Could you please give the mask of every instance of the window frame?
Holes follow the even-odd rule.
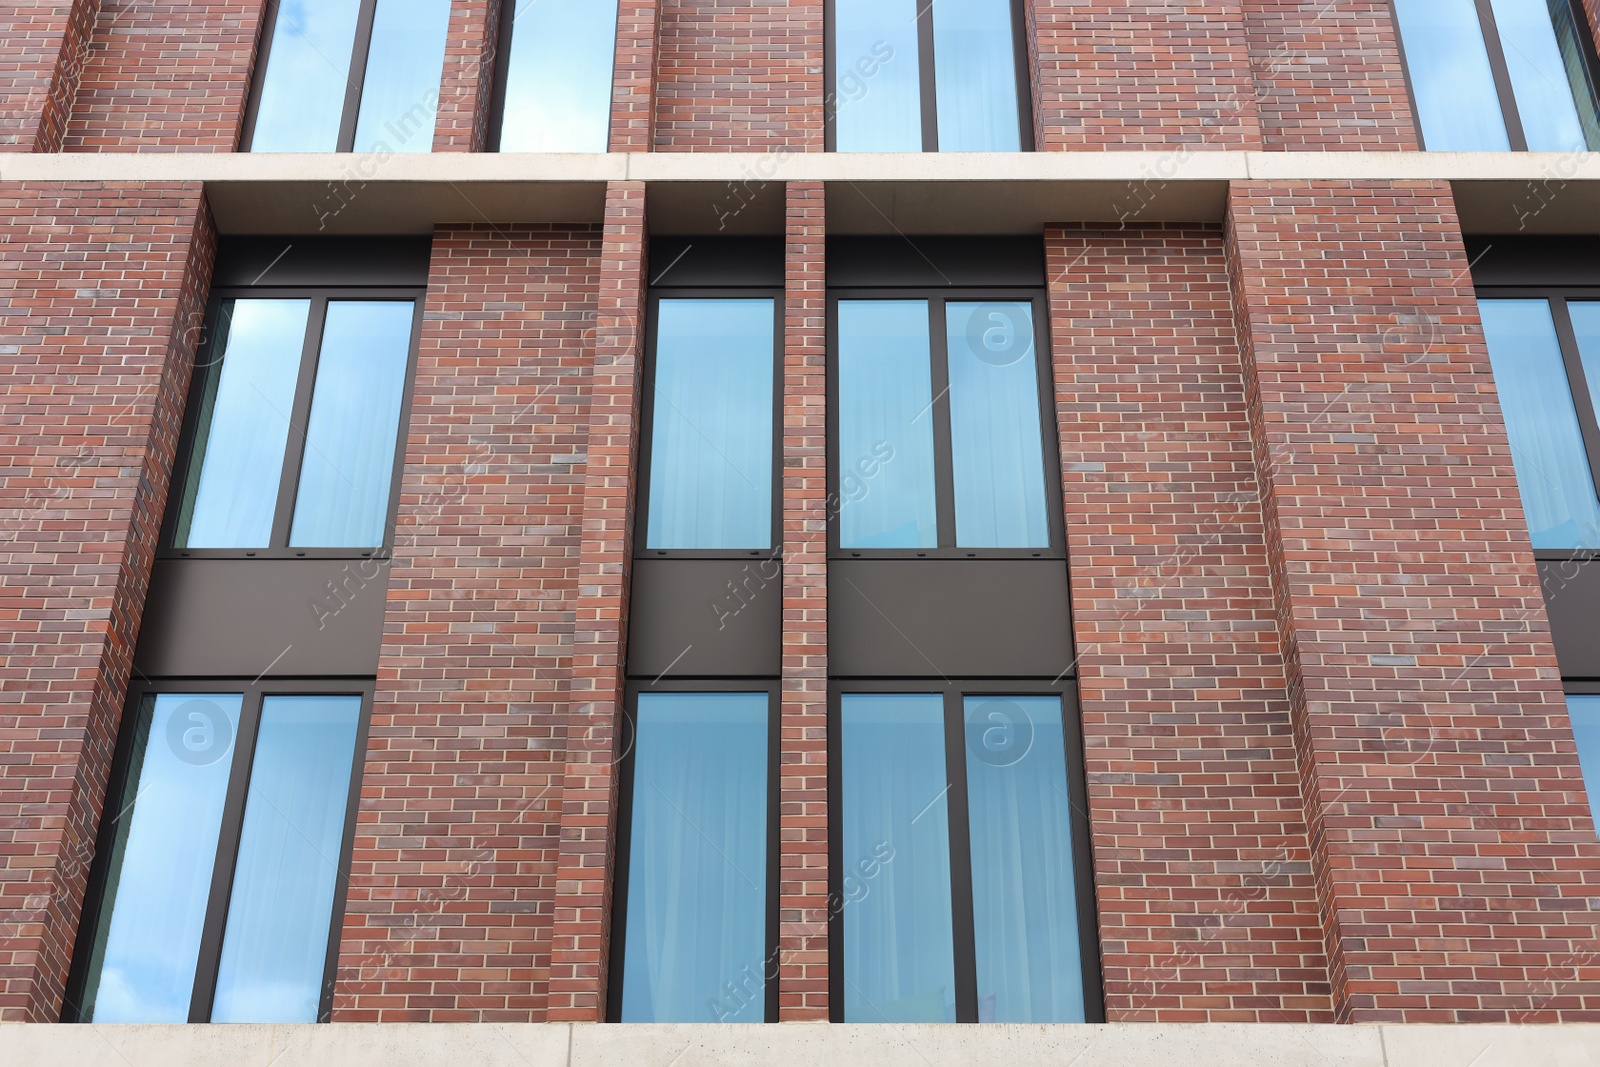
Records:
[[[385,555],[393,545],[427,290],[413,287],[338,287],[316,286],[266,287],[220,286],[212,291],[195,357],[157,552],[156,559],[359,559]],[[311,303],[302,347],[299,370],[269,544],[256,548],[189,548],[176,546],[179,519],[191,478],[198,476],[192,465],[199,442],[200,421],[207,375],[211,372],[223,303],[239,299],[309,299]],[[414,307],[397,429],[395,454],[382,542],[369,548],[290,547],[289,543],[328,305],[332,301],[393,301],[411,300]]]
[[[1503,45],[1490,0],[1473,0],[1480,30],[1483,37],[1511,152],[1530,152]],[[1600,98],[1600,58],[1597,54],[1593,31],[1579,0],[1565,0],[1579,31],[1581,60],[1592,89]],[[1419,148],[1429,151],[1421,121],[1415,84],[1412,76],[1396,0],[1389,0],[1389,9]]]
[[[647,297],[645,318],[646,340],[642,370],[635,498],[634,559],[754,559],[774,556],[783,550],[783,439],[785,293],[782,288],[766,286],[747,287],[714,287],[652,288]],[[771,490],[771,544],[764,548],[655,549],[649,547],[649,506],[653,469],[653,436],[655,420],[659,305],[662,300],[724,299],[771,299],[774,303],[773,364],[773,424]]]
[[[1061,699],[1069,805],[1071,810],[1079,946],[1086,1023],[1106,1022],[1100,944],[1083,733],[1075,678],[1054,680],[901,678],[897,679],[830,679],[828,690],[828,888],[829,1022],[845,1022],[845,911],[849,905],[844,891],[842,747],[842,698],[847,695],[868,694],[941,695],[944,702],[945,775],[949,788],[949,843],[957,1024],[978,1023],[976,939],[966,766],[964,698],[968,696],[1034,696]]]
[[[490,98],[484,147],[484,152],[499,153],[501,148],[511,53],[514,34],[514,23],[518,4],[513,0],[501,5],[501,12],[495,39],[496,52],[493,63],[493,88]],[[615,104],[616,58],[620,42],[621,8],[613,34],[612,69],[612,92],[609,97],[609,104]],[[612,125],[608,104],[607,127],[607,152],[611,151]]]
[[[1568,306],[1573,301],[1600,304],[1600,286],[1502,285],[1480,285],[1475,286],[1476,301],[1544,299],[1549,306],[1582,436],[1593,483],[1600,499],[1600,420],[1583,364]],[[1534,548],[1535,560],[1551,562],[1594,559],[1597,549],[1544,549]]]
[[[917,26],[919,65],[919,94],[922,141],[922,152],[939,152],[938,133],[935,40],[933,21],[934,0],[916,0],[918,7]],[[1036,151],[1030,53],[1025,0],[1009,0],[1013,38],[1013,62],[1018,104],[1019,152]],[[826,0],[824,12],[824,151],[836,153],[836,115],[841,105],[837,97],[836,0]]]
[[[351,153],[353,148],[378,0],[360,0],[351,61],[348,71],[345,98],[342,105],[340,129],[334,153]],[[252,151],[262,92],[280,12],[280,3],[267,3],[261,27],[256,58],[250,84],[250,92],[241,128],[237,151],[244,154]]]
[[[1055,405],[1048,308],[1045,292],[1041,288],[979,286],[829,288],[826,325],[826,432],[828,559],[1066,559],[1065,515],[1062,495],[1059,432]],[[840,481],[839,430],[840,397],[838,304],[842,300],[927,300],[930,318],[930,385],[933,392],[935,497],[938,545],[930,548],[847,548],[840,546],[840,514],[844,506]],[[944,304],[951,302],[1028,302],[1032,307],[1049,544],[1045,547],[965,548],[956,545],[956,511],[948,365],[949,355]]]
[[[621,1022],[623,993],[636,752],[638,700],[641,693],[656,692],[705,693],[764,693],[768,694],[767,831],[764,986],[763,1023],[779,1023],[779,984],[777,977],[780,926],[781,824],[782,682],[774,678],[669,678],[662,677],[653,681],[630,680],[625,687],[624,701],[616,720],[618,786],[613,859],[609,950],[605,1000],[606,1022]]]
[[[375,679],[266,679],[190,678],[170,680],[142,679],[129,687],[105,795],[108,805],[124,794],[131,769],[136,719],[145,698],[163,695],[240,693],[243,699],[230,770],[190,1005],[188,1023],[210,1023],[248,795],[265,698],[279,696],[359,697],[361,701],[329,928],[317,1022],[330,1022],[353,848],[375,691]],[[104,909],[116,820],[102,809],[60,1020],[65,1023],[88,1022],[81,1016],[92,949]]]

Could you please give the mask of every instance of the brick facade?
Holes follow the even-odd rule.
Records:
[[[17,0],[0,11],[0,151],[59,151],[86,59],[98,5],[97,0]]]
[[[488,123],[503,4],[501,0],[453,0],[436,119],[433,151],[482,151],[487,143]]]

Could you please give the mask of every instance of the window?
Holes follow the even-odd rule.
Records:
[[[824,108],[830,151],[1018,151],[1032,148],[1031,107],[1026,88],[1027,56],[1020,2],[1016,0],[832,0],[829,10],[831,37],[829,56],[831,92]]]
[[[68,998],[68,1020],[92,1022],[312,1022],[328,1017],[339,914],[354,822],[357,761],[364,731],[363,704],[371,692],[360,686],[269,682],[258,685],[158,685],[133,695],[107,803]]]
[[[393,291],[383,298],[371,291],[349,300],[312,291],[281,292],[265,297],[238,290],[219,293],[211,333],[195,374],[186,476],[167,543],[177,550],[279,550],[288,555],[316,549],[373,549],[385,543],[396,479],[399,430],[417,328],[415,295]]]
[[[502,26],[499,119],[494,124],[500,152],[604,152],[608,149],[618,0],[545,2],[508,5]]]
[[[1039,353],[1035,334],[1036,297],[1012,293],[915,295],[887,290],[874,293],[859,291],[834,301],[835,375],[834,534],[838,550],[900,550],[913,555],[1003,553],[1037,554],[1062,543],[1048,474],[1054,450],[1041,409],[1049,396],[1048,362]]]
[[[283,0],[269,5],[263,51],[240,150],[255,152],[322,152],[424,153],[431,152],[450,11],[450,0]]]
[[[634,692],[631,719],[632,746],[622,776],[620,809],[626,818],[619,843],[613,954],[611,1019],[626,1022],[759,1022],[776,1020],[775,956],[777,928],[776,727],[776,687],[757,682],[719,691],[669,690],[659,683]]]
[[[1571,299],[1566,295],[1499,289],[1495,299],[1480,299],[1480,311],[1533,548],[1560,552],[1600,548],[1600,504],[1593,472],[1600,457],[1600,431],[1595,418],[1600,382],[1600,300]]]
[[[1456,151],[1581,151],[1600,148],[1600,115],[1593,82],[1593,50],[1583,13],[1573,0],[1395,0],[1395,10],[1414,102],[1426,149]]]
[[[987,682],[968,686],[839,682],[832,727],[832,945],[835,1022],[1084,1022],[1102,1018],[1082,777],[1068,769],[1082,766],[1079,732],[1065,692],[1054,686]]]
[[[1567,704],[1583,777],[1596,824],[1600,827],[1600,810],[1595,809],[1596,798],[1600,798],[1600,685],[1582,685],[1578,692],[1568,692]]]

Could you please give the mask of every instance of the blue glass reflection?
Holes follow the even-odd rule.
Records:
[[[108,880],[85,993],[84,1016],[94,1022],[187,1023],[242,702],[240,694],[164,694],[146,700],[140,710],[127,785],[117,805],[106,809],[116,820]]]
[[[957,546],[977,548],[1036,548],[1050,545],[1038,371],[1030,302],[950,302],[946,306]]]
[[[1570,301],[1567,306],[1575,332],[1582,365],[1593,410],[1600,416],[1600,302],[1588,301]]]
[[[1588,147],[1569,75],[1547,0],[1491,0],[1491,6],[1511,79],[1517,110],[1530,151],[1583,151]],[[1579,69],[1578,75],[1587,91],[1586,78]],[[1568,0],[1557,0],[1564,7]]]
[[[841,761],[844,953],[846,1022],[954,1022],[955,1018],[951,880],[943,705],[941,695],[854,694],[841,697]]]
[[[1570,695],[1566,696],[1568,709],[1586,789],[1589,796],[1592,817],[1600,828],[1600,812],[1595,809],[1596,798],[1600,798],[1600,695]]]
[[[1061,703],[1058,697],[976,697],[964,697],[979,1022],[1050,1023],[1085,1021],[1071,815]]]
[[[831,106],[835,115],[835,146],[838,151],[914,152],[923,150],[920,68],[917,22],[918,0],[836,0],[833,37],[835,76]]]
[[[1011,0],[932,0],[937,106],[938,143],[939,151],[1018,151],[1022,146]]]
[[[768,695],[764,693],[648,693],[639,695],[629,847],[622,1005],[623,1022],[763,1022],[765,1009],[767,872]]]
[[[277,19],[259,99],[258,109],[250,146],[251,152],[331,152],[337,150],[361,0],[279,0]]]
[[[360,696],[279,696],[265,698],[253,761],[212,1012],[212,1022],[316,1022],[319,1010],[359,724]]]
[[[617,20],[617,0],[518,0],[507,72],[500,152],[606,152],[608,145]]]
[[[1569,549],[1600,547],[1600,507],[1548,301],[1540,300],[1482,300],[1480,309],[1496,385],[1510,441],[1519,488],[1534,548]]]
[[[378,0],[363,84],[354,143],[355,152],[406,153],[428,153],[432,148],[450,13],[450,0]]]
[[[217,341],[211,350],[221,366],[201,370],[208,393],[202,403],[195,455],[176,537],[177,548],[260,548],[269,545],[310,307],[309,300],[240,300],[223,303]]]
[[[841,300],[838,305],[839,385],[838,509],[841,546],[849,548],[912,548],[937,546],[937,537],[928,302],[924,300],[885,301]]]
[[[770,299],[664,299],[658,302],[647,531],[649,549],[760,549],[772,546],[772,494],[775,302]]]
[[[289,543],[297,547],[376,547],[382,543],[386,525],[415,304],[411,301],[329,301]]]
[[[1505,151],[1511,148],[1474,0],[1395,0],[1407,67],[1416,101],[1426,149],[1438,151]]]

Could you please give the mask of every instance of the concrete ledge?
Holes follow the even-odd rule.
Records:
[[[1526,1026],[1328,1026],[1296,1025],[888,1026],[802,1024],[777,1026],[486,1024],[396,1024],[155,1026],[7,1024],[0,1026],[0,1062],[51,1067],[92,1063],[150,1067],[250,1064],[266,1067],[723,1067],[758,1064],[780,1067],[961,1067],[977,1064],[1030,1067],[1490,1067],[1577,1067],[1600,1064],[1600,1025]]]

